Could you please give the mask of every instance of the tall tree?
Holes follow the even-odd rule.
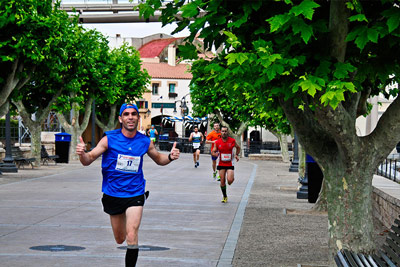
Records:
[[[62,126],[67,133],[71,134],[70,159],[77,159],[75,151],[77,139],[87,127],[91,113],[91,106],[96,93],[104,92],[107,87],[104,74],[107,70],[107,62],[109,58],[109,51],[108,42],[102,34],[93,30],[87,30],[78,25],[74,30],[74,37],[69,41],[69,46],[76,49],[67,49],[68,53],[68,68],[67,72],[63,74],[63,89],[64,93],[57,99],[57,104],[53,107],[57,112],[57,116]]]
[[[119,122],[118,119],[118,109],[123,103],[130,102],[132,103],[143,95],[147,89],[146,85],[150,82],[150,77],[145,69],[141,70],[141,64],[139,52],[134,48],[129,46],[125,43],[121,47],[110,50],[110,55],[106,63],[107,65],[103,74],[103,79],[105,84],[96,96],[96,124],[105,131],[112,130],[116,128]]]
[[[248,126],[260,126],[270,130],[277,137],[281,144],[282,152],[285,160],[289,160],[287,144],[284,140],[291,131],[290,126],[280,107],[264,98],[255,98],[244,88],[241,89],[242,94],[238,95],[235,91],[235,87],[225,87],[226,81],[230,76],[226,76],[227,68],[227,61],[224,54],[220,54],[219,56],[211,60],[198,59],[192,66],[191,70],[193,77],[191,81],[191,98],[194,105],[194,109],[200,116],[204,116],[208,114],[215,114],[220,121],[227,127],[235,137],[239,144],[241,144],[241,136]],[[246,84],[241,85],[246,87]]]
[[[69,18],[66,12],[60,12],[58,22],[58,35],[53,38],[51,47],[43,53],[43,61],[37,64],[37,68],[31,75],[30,81],[17,90],[14,90],[11,95],[12,102],[17,108],[20,116],[22,117],[24,124],[29,130],[31,134],[31,150],[32,156],[36,158],[35,166],[40,166],[41,152],[41,139],[42,125],[51,110],[53,105],[64,89],[64,84],[67,80],[67,74],[69,70],[69,59],[68,55],[76,53],[76,48],[68,44],[76,37],[74,30],[78,27],[77,20]]]
[[[55,3],[51,0],[35,1],[37,0],[26,0],[22,1],[16,0],[11,0],[7,1],[0,1],[0,58],[1,62],[0,69],[0,115],[4,115],[8,110],[9,97],[13,90],[19,90],[29,81],[32,74],[41,62],[45,60],[52,46],[57,46],[60,40],[59,38],[60,34],[63,30],[64,25],[65,12],[58,9],[59,3]]]
[[[377,166],[392,150],[400,138],[400,99],[396,98],[381,117],[375,130],[367,136],[361,137],[356,134],[355,122],[358,117],[367,113],[367,98],[379,94],[398,96],[398,87],[386,90],[386,85],[399,81],[400,26],[400,12],[397,1],[384,0],[378,1],[359,1],[355,0],[319,1],[306,0],[302,1],[236,1],[220,0],[210,1],[196,0],[188,2],[178,0],[168,4],[162,12],[162,20],[164,24],[179,20],[177,32],[187,27],[191,32],[189,39],[193,39],[197,34],[204,39],[206,48],[223,45],[228,52],[227,58],[229,67],[227,73],[226,87],[232,86],[238,94],[242,93],[240,85],[247,82],[247,90],[256,97],[265,95],[279,103],[296,132],[303,147],[320,165],[325,179],[331,254],[344,247],[357,252],[369,253],[374,250],[372,216],[372,178]],[[149,0],[141,8],[142,13],[149,15],[161,5],[161,1]],[[259,74],[248,76],[249,72]],[[177,12],[182,12],[180,20]]]

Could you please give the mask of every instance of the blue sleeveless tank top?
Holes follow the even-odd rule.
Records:
[[[102,154],[102,171],[103,177],[102,192],[108,195],[116,197],[132,197],[144,194],[146,181],[145,181],[142,169],[143,161],[143,155],[147,153],[150,143],[150,139],[146,136],[138,132],[136,134],[133,138],[126,137],[121,133],[121,129],[118,129],[106,132],[105,134],[108,140],[108,150]]]

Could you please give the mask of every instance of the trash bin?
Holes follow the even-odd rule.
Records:
[[[309,155],[307,153],[306,158],[306,174],[308,178],[308,202],[310,203],[314,203],[317,201],[319,194],[320,193],[323,179],[323,174],[320,168],[313,158]]]
[[[69,151],[71,140],[71,134],[65,133],[59,133],[55,134],[55,154],[59,156],[56,160],[57,163],[68,163],[69,161]]]
[[[169,139],[168,133],[164,134],[159,135],[159,149],[162,151],[166,151],[168,146],[168,137]]]

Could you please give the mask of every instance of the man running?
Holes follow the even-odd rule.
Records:
[[[148,135],[150,136],[150,140],[154,143],[156,142],[156,135],[158,135],[158,131],[155,128],[153,124],[150,129],[148,131]]]
[[[192,150],[193,154],[194,166],[196,169],[199,165],[200,147],[204,139],[204,137],[202,133],[198,131],[198,127],[196,125],[194,128],[194,132],[192,132],[189,138],[189,142],[193,142],[192,144],[193,146]]]
[[[206,143],[208,144],[212,144],[211,149],[212,152],[213,150],[215,141],[221,138],[220,124],[218,123],[214,123],[214,130],[209,133],[206,138]],[[217,173],[216,166],[216,161],[218,157],[218,155],[215,156],[211,155],[212,163],[213,174],[213,178],[216,179],[216,177],[218,182],[220,180],[219,175],[217,178],[218,171]]]
[[[219,172],[220,180],[220,185],[223,196],[222,203],[226,203],[228,199],[226,191],[226,179],[229,185],[233,184],[234,178],[234,168],[232,160],[233,158],[233,148],[236,148],[235,159],[239,162],[240,146],[236,143],[235,139],[228,136],[228,128],[222,125],[221,130],[221,138],[216,141],[212,153],[213,156],[218,157],[218,151],[219,153],[219,160],[217,168]]]
[[[125,265],[130,267],[135,266],[138,256],[138,232],[141,221],[144,204],[149,192],[145,192],[145,181],[142,169],[143,161],[143,156],[147,153],[154,162],[159,165],[166,165],[179,158],[180,153],[175,142],[169,155],[159,153],[148,137],[138,132],[137,128],[140,117],[137,106],[133,104],[123,104],[120,109],[119,121],[121,124],[121,129],[105,132],[103,137],[95,148],[89,152],[85,152],[86,147],[81,136],[80,141],[75,150],[79,156],[81,163],[85,166],[89,165],[102,154],[102,168],[103,180],[102,187],[103,195],[102,200],[104,211],[109,214],[114,237],[117,243],[122,244],[126,239],[127,247],[125,259]]]

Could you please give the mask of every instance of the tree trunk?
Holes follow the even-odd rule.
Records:
[[[31,114],[27,112],[27,111],[22,101],[20,100],[17,101],[11,100],[13,104],[17,107],[19,113],[23,120],[25,125],[29,130],[31,134],[31,152],[32,156],[36,158],[35,165],[40,167],[41,161],[41,132],[42,130],[41,125],[49,113],[53,104],[61,93],[61,89],[54,94],[54,95],[45,108],[36,111],[36,119],[34,122],[31,118]]]
[[[228,132],[230,136],[234,138],[241,149],[241,156],[244,156],[244,153],[242,145],[241,137],[243,133],[247,128],[248,122],[241,122],[241,124],[236,132],[233,132],[228,123],[224,120],[221,112],[219,111],[214,115],[216,115],[221,124],[221,126],[224,126],[228,128]]]
[[[374,251],[375,247],[372,236],[373,230],[372,197],[372,181],[373,173],[367,164],[342,164],[333,162],[330,164],[325,164],[324,172],[326,184],[326,194],[328,213],[330,241],[330,245],[331,253],[334,253],[341,248],[350,249],[355,252],[370,253]],[[361,157],[359,161],[364,161]]]
[[[298,146],[299,164],[299,176],[303,178],[305,176],[306,166],[306,154],[301,144],[298,141]]]
[[[31,134],[31,152],[32,156],[36,158],[35,165],[35,166],[40,167],[41,163],[41,131],[42,131],[40,122],[33,127],[29,127],[29,130]]]
[[[91,97],[85,104],[85,110],[81,125],[79,122],[79,103],[74,102],[71,106],[71,118],[69,123],[64,115],[58,112],[57,115],[63,127],[67,133],[71,134],[71,139],[69,153],[69,160],[78,160],[79,157],[76,154],[76,147],[78,138],[80,137],[87,127],[88,125],[91,113],[91,107],[93,100]]]
[[[281,149],[281,153],[283,162],[284,162],[288,163],[290,160],[288,148],[288,144],[287,139],[288,136],[279,132],[277,132],[270,130],[271,133],[278,139]]]
[[[115,104],[111,106],[110,110],[110,114],[106,122],[101,121],[96,115],[96,124],[104,131],[102,132],[110,131],[116,129],[117,125],[118,125],[119,121],[118,119],[115,119],[117,114],[117,105]]]
[[[0,116],[5,115],[8,111],[8,105],[7,105],[9,98],[10,94],[15,90],[19,90],[21,88],[29,81],[31,77],[31,73],[34,72],[35,68],[30,68],[30,70],[26,70],[27,75],[21,78],[21,73],[23,72],[25,67],[23,63],[20,63],[20,59],[15,59],[15,61],[11,64],[11,68],[6,78],[0,91]]]

